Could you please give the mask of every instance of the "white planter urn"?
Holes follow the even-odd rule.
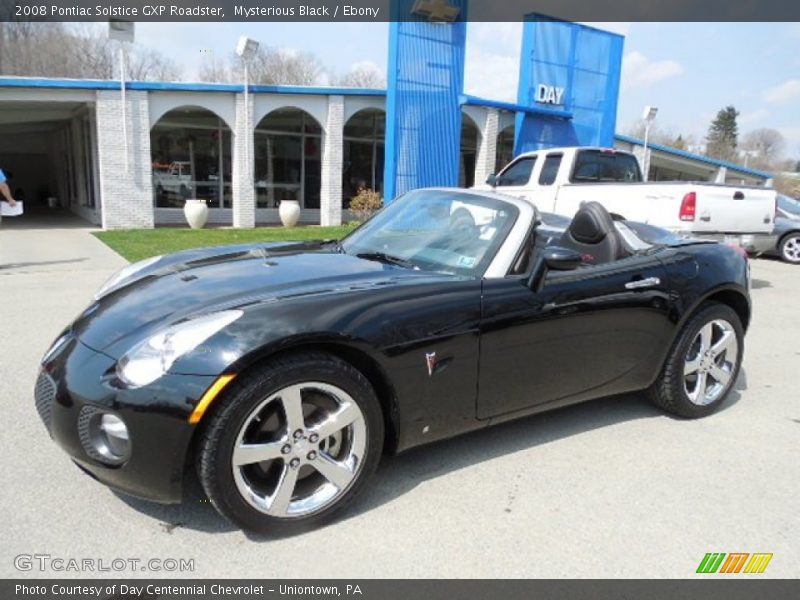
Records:
[[[209,210],[205,200],[199,199],[188,199],[185,201],[184,210],[185,218],[192,229],[200,229],[204,227],[208,219]]]
[[[301,211],[299,201],[295,200],[281,200],[279,207],[279,216],[284,227],[290,228],[295,226],[299,219]]]

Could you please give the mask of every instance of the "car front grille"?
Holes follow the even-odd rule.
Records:
[[[51,426],[52,408],[56,393],[56,385],[54,381],[46,371],[42,370],[37,379],[35,389],[35,405],[40,417],[48,430],[49,431]]]

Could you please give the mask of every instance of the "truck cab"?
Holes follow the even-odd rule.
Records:
[[[739,246],[751,254],[757,255],[774,247],[775,239],[772,230],[775,216],[776,194],[774,190],[757,186],[740,186],[701,182],[670,181],[664,182],[644,182],[638,159],[631,153],[609,148],[587,147],[545,149],[519,155],[498,173],[487,178],[487,186],[499,192],[532,202],[539,210],[570,217],[587,201],[597,201],[616,217],[658,226],[685,237],[703,237]]]

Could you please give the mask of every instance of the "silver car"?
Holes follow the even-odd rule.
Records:
[[[775,224],[773,234],[777,236],[777,244],[772,250],[765,252],[765,254],[779,257],[790,264],[800,264],[800,201],[782,195],[778,195]]]

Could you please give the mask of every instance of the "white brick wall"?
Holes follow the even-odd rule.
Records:
[[[253,177],[254,148],[253,123],[254,94],[250,93],[247,99],[247,109],[245,109],[245,94],[236,94],[236,115],[233,135],[232,180],[233,226],[240,228],[251,228],[255,226],[256,220],[256,198]]]
[[[99,169],[100,203],[103,229],[137,228],[152,228],[154,223],[149,120],[147,92],[126,90],[127,148],[125,144],[121,96],[120,91],[97,91],[96,104],[97,138]]]
[[[320,213],[321,225],[340,225],[342,221],[342,210],[341,206],[342,194],[343,133],[344,121],[344,97],[340,95],[331,95],[328,100],[327,120],[323,137],[321,179]]]
[[[497,109],[491,108],[487,108],[485,122],[481,135],[480,143],[476,160],[475,173],[475,178],[474,180],[476,185],[483,184],[489,175],[494,173],[497,153],[497,138],[499,126],[499,113]]]

